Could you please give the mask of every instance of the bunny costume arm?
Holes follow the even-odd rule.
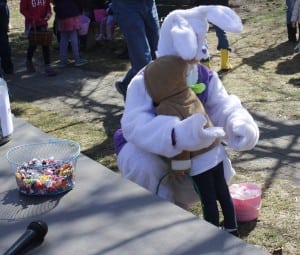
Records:
[[[208,91],[209,96],[206,104],[206,108],[207,112],[215,126],[223,127],[226,133],[226,137],[224,139],[228,145],[236,150],[241,151],[249,150],[253,148],[257,143],[259,138],[259,131],[258,127],[253,118],[245,108],[243,107],[239,98],[234,95],[228,95],[222,83],[218,77],[215,72],[213,77],[208,88],[209,92]]]
[[[172,157],[178,154],[185,149],[179,146],[173,146],[171,134],[174,127],[176,133],[176,126],[182,123],[177,116],[156,116],[152,101],[146,90],[144,85],[143,72],[140,72],[132,81],[128,88],[126,104],[121,122],[123,133],[126,140],[146,151],[168,157]],[[216,73],[214,73],[213,77],[208,87],[208,99],[205,105],[207,113],[211,119],[215,126],[224,128],[226,135],[225,139],[230,147],[240,151],[252,149],[257,143],[259,136],[258,128],[252,117],[249,113],[242,105],[240,101],[236,96],[228,94]],[[185,131],[188,133],[193,131]],[[184,141],[187,143],[190,141]]]
[[[179,148],[172,146],[171,134],[174,126],[180,121],[178,117],[172,116],[156,116],[152,100],[146,91],[144,84],[143,72],[141,72],[135,76],[131,82],[128,88],[126,102],[126,106],[121,120],[121,124],[124,136],[127,141],[137,146],[146,151],[156,154],[163,155],[167,157],[172,157],[181,152]]]
[[[160,38],[158,46],[158,56],[167,55],[167,54],[180,56],[186,60],[199,60],[203,58],[202,48],[205,43],[205,36],[208,29],[208,21],[228,32],[238,33],[242,31],[243,26],[240,17],[234,11],[227,7],[223,6],[200,6],[185,10],[176,10],[172,12],[167,16],[162,25]],[[215,72],[209,88],[209,99],[205,107],[208,114],[215,126],[223,127],[227,135],[226,139],[229,145],[235,149],[240,151],[252,149],[257,143],[259,136],[258,128],[252,117],[248,112],[241,104],[240,100],[236,96],[228,95]]]
[[[134,77],[128,88],[126,103],[121,123],[124,136],[127,141],[134,144],[144,150],[149,152],[167,157],[173,157],[185,150],[192,151],[196,151],[208,147],[215,142],[216,138],[226,135],[222,127],[210,127],[206,128],[207,119],[202,113],[196,113],[185,119],[181,120],[177,116],[160,115],[156,115],[152,99],[145,90],[143,71]],[[172,133],[175,133],[175,137],[172,138]]]

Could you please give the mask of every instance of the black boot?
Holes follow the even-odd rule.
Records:
[[[292,27],[292,24],[290,23],[288,24],[287,25],[288,37],[288,41],[293,42],[297,42],[297,40],[296,35],[297,31],[296,27]]]
[[[229,233],[236,237],[240,237],[238,230],[231,230],[233,231],[228,231],[228,233]]]

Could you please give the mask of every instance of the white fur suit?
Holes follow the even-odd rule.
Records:
[[[208,96],[204,106],[208,115],[215,126],[203,129],[207,119],[201,114],[195,114],[181,121],[176,116],[156,116],[152,100],[146,92],[142,69],[132,80],[128,88],[124,112],[121,121],[122,132],[127,142],[118,154],[118,166],[123,176],[165,199],[173,202],[183,207],[187,207],[190,203],[200,200],[194,189],[189,176],[165,175],[170,171],[170,158],[185,150],[193,151],[208,147],[219,136],[230,147],[239,151],[250,150],[256,145],[259,137],[259,130],[251,115],[242,105],[240,100],[235,96],[227,93],[218,75],[214,72],[207,88]],[[229,32],[242,32],[242,23],[237,14],[228,7],[220,6],[200,6],[185,10],[175,10],[166,17],[162,25],[157,54],[158,56],[169,55],[175,55],[187,60],[199,61],[203,56],[202,48],[205,43],[205,37],[208,30],[208,21]],[[220,144],[211,150],[194,158],[192,164],[190,175],[195,175],[203,172],[222,161],[224,165],[225,178],[229,182],[234,172],[224,146]],[[198,73],[197,64],[190,64],[189,73],[187,77],[187,84],[193,84],[197,82]],[[175,132],[176,144],[172,143],[172,132]]]

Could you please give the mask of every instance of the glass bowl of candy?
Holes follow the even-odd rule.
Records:
[[[75,170],[77,162],[77,159],[80,153],[80,146],[77,142],[69,140],[51,140],[49,141],[30,144],[26,144],[14,147],[7,152],[6,157],[11,168],[14,172],[18,188],[21,193],[28,195],[57,195],[69,191],[74,187],[75,181]]]

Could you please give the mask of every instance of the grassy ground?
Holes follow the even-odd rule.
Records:
[[[242,0],[231,0],[232,5],[242,17],[245,25],[244,33],[238,36],[232,35],[230,39],[233,48],[232,57],[232,63],[236,69],[231,73],[223,77],[223,81],[229,91],[239,96],[247,108],[254,112],[264,112],[275,118],[283,118],[289,120],[299,120],[300,112],[299,75],[299,56],[293,54],[292,49],[285,41],[284,1],[278,0],[255,0],[247,2],[247,6]],[[299,200],[299,186],[295,186],[288,180],[275,179],[271,187],[265,190],[262,206],[258,220],[251,222],[239,224],[242,239],[261,248],[273,254],[300,255],[299,248],[300,239]],[[111,169],[117,172],[116,159],[113,152],[112,139],[112,133],[116,126],[115,122],[110,123],[112,127],[111,132],[101,126],[101,120],[89,121],[68,116],[61,117],[60,112],[46,111],[33,103],[18,101],[12,101],[12,110],[15,115],[38,127],[56,138],[72,139],[80,142],[83,153]],[[111,70],[118,70],[123,73],[128,66],[128,60],[118,60],[115,56],[119,53],[123,42],[119,35],[116,41],[111,45],[98,44],[95,49],[82,53],[89,59],[90,63],[85,69],[107,73]],[[27,41],[21,38],[24,27],[24,20],[18,10],[19,1],[13,0],[8,0],[11,11],[11,29],[10,38],[14,58],[24,58],[26,50]],[[262,180],[266,180],[266,173],[250,172],[242,168],[236,168],[237,173],[234,182],[242,182],[251,180],[263,185]],[[217,69],[219,60],[218,53],[212,50],[212,68]],[[215,33],[209,33],[208,37],[210,48],[215,49]],[[197,215],[201,215],[201,210],[198,203],[191,210]],[[52,59],[58,59],[58,51],[53,51]]]

